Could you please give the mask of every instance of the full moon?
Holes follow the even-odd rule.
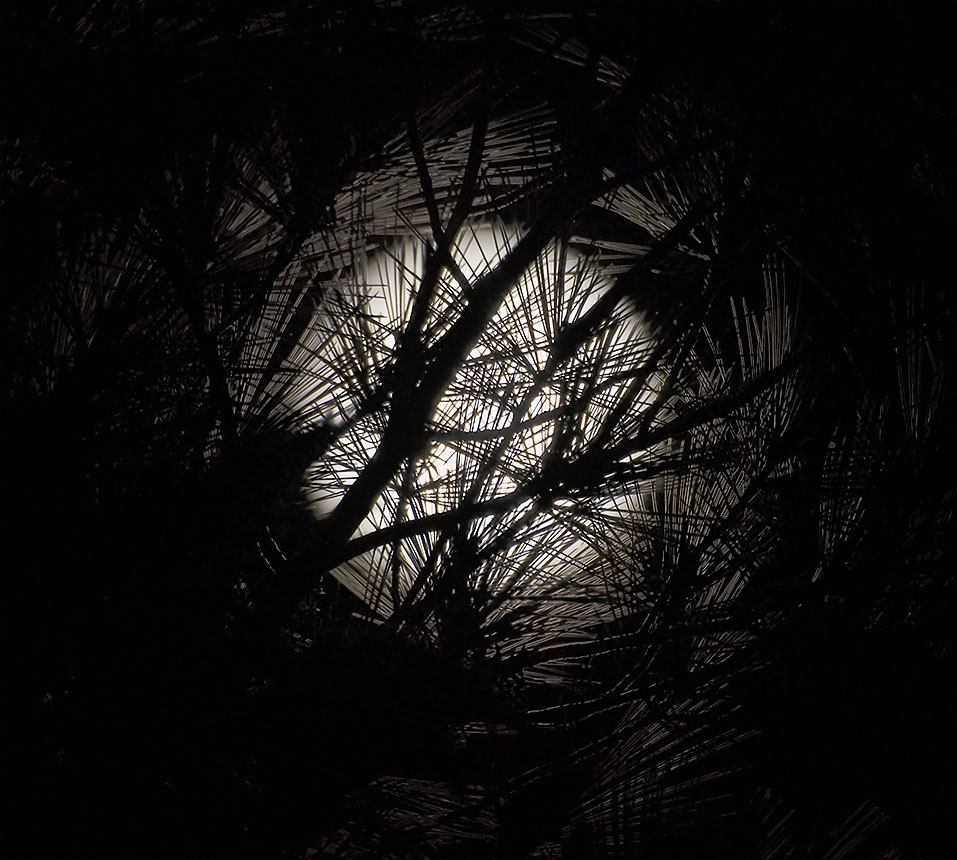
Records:
[[[598,258],[554,243],[516,280],[439,400],[429,425],[429,442],[381,494],[354,536],[369,535],[401,519],[412,520],[513,494],[540,473],[550,457],[574,458],[596,438],[614,438],[654,398],[654,378],[636,397],[633,382],[650,353],[648,338],[635,312],[619,306],[573,355],[559,364],[549,362],[556,335],[583,317],[611,285]],[[424,270],[427,247],[421,236],[397,235],[384,240],[356,266],[352,276],[336,282],[307,344],[309,381],[286,405],[319,420],[343,423],[345,428],[327,454],[307,473],[306,490],[313,514],[320,519],[330,514],[379,446],[386,419],[379,412],[355,419],[365,395],[383,381],[394,361],[397,342],[409,319]],[[626,485],[595,497],[550,499],[547,511],[528,501],[495,516],[476,517],[469,528],[480,546],[492,547],[483,575],[482,588],[547,587],[548,582],[594,568],[594,542],[588,539],[586,519],[607,531],[640,501],[638,489]],[[441,536],[427,532],[353,558],[334,573],[360,596],[386,600],[381,583],[387,569],[401,568],[402,587],[407,589]],[[496,222],[467,226],[452,251],[461,274],[471,283],[494,268],[521,237],[521,228]],[[464,304],[462,280],[446,272],[435,287],[422,332],[425,349],[436,342],[456,319]],[[378,606],[387,615],[392,607]]]

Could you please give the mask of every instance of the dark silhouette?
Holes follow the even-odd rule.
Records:
[[[2,774],[9,791],[0,849],[9,857],[672,858],[933,858],[949,856],[954,769],[954,456],[952,247],[955,233],[953,11],[943,6],[623,5],[384,2],[24,3],[0,11],[0,254],[3,540]]]

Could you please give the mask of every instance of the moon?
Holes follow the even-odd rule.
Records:
[[[554,243],[516,280],[434,409],[428,447],[384,490],[353,537],[370,534],[402,518],[409,520],[456,509],[464,503],[486,503],[513,494],[540,473],[549,458],[575,459],[600,434],[616,439],[655,397],[656,377],[635,397],[632,380],[652,350],[649,336],[634,310],[621,306],[573,356],[556,367],[549,364],[554,337],[586,313],[612,284],[596,258]],[[396,235],[364,258],[351,279],[336,286],[342,299],[323,316],[317,317],[307,376],[317,383],[288,406],[328,420],[350,422],[326,456],[307,473],[306,492],[313,515],[325,519],[378,449],[386,421],[380,413],[349,421],[364,393],[386,378],[424,272],[427,245],[420,236]],[[470,527],[487,546],[511,529],[516,539],[490,564],[486,584],[545,583],[588,565],[595,554],[595,545],[582,535],[583,505],[575,497],[556,497],[545,512],[526,502],[496,517],[478,518]],[[523,235],[519,226],[488,222],[468,226],[451,252],[462,273],[471,283],[495,267]],[[339,578],[355,590],[380,574],[387,553],[400,553],[405,585],[412,581],[437,536],[423,533],[397,547],[377,549],[347,563]],[[426,350],[446,332],[463,308],[462,285],[447,272],[439,281],[425,320],[423,339]],[[624,486],[587,499],[588,515],[612,523],[641,501],[638,487]],[[532,562],[521,553],[523,540],[533,542],[537,558]],[[619,413],[621,428],[609,424]]]

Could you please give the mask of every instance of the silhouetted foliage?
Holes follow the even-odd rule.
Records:
[[[454,858],[932,858],[949,856],[954,790],[954,457],[952,240],[955,234],[953,13],[944,6],[620,5],[391,2],[22,3],[0,10],[0,260],[3,538],[3,773],[12,797],[0,839],[4,856]]]

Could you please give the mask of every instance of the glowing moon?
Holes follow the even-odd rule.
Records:
[[[404,480],[399,476],[385,489],[355,534],[368,534],[395,522],[400,506],[407,520],[455,509],[465,501],[482,503],[511,493],[536,476],[549,456],[575,457],[608,424],[622,398],[629,398],[628,413],[640,412],[654,395],[652,387],[635,399],[631,381],[649,352],[648,339],[636,315],[621,307],[577,353],[559,367],[547,368],[555,334],[581,318],[610,285],[596,261],[571,250],[562,255],[556,242],[516,282],[455,375],[432,416],[430,445],[417,458]],[[380,384],[393,360],[397,339],[407,322],[424,269],[425,247],[420,239],[399,236],[364,260],[353,280],[337,284],[335,297],[318,320],[307,353],[311,356],[307,376],[316,382],[299,392],[290,407],[327,420],[345,420],[358,406],[365,392]],[[351,424],[307,477],[307,496],[317,517],[327,516],[375,453],[384,427],[385,417],[376,413]],[[500,569],[490,573],[486,586],[508,582],[520,569],[530,581],[545,582],[574,557],[587,566],[588,542],[569,525],[578,507],[574,501],[558,499],[546,514],[552,533],[544,542],[536,538],[538,560],[530,562],[512,548],[499,554]],[[499,223],[467,227],[453,252],[462,273],[472,282],[495,267],[519,238],[519,231]],[[463,307],[461,285],[446,272],[436,288],[423,329],[426,349],[446,331]],[[364,578],[376,577],[391,549],[381,548],[349,562],[339,576],[355,590]],[[528,515],[529,505],[521,505],[505,514],[472,524],[489,540],[511,526],[521,538],[520,518]],[[589,501],[597,515],[619,519],[637,502],[635,489]],[[413,579],[434,536],[421,535],[403,543],[404,587]]]

